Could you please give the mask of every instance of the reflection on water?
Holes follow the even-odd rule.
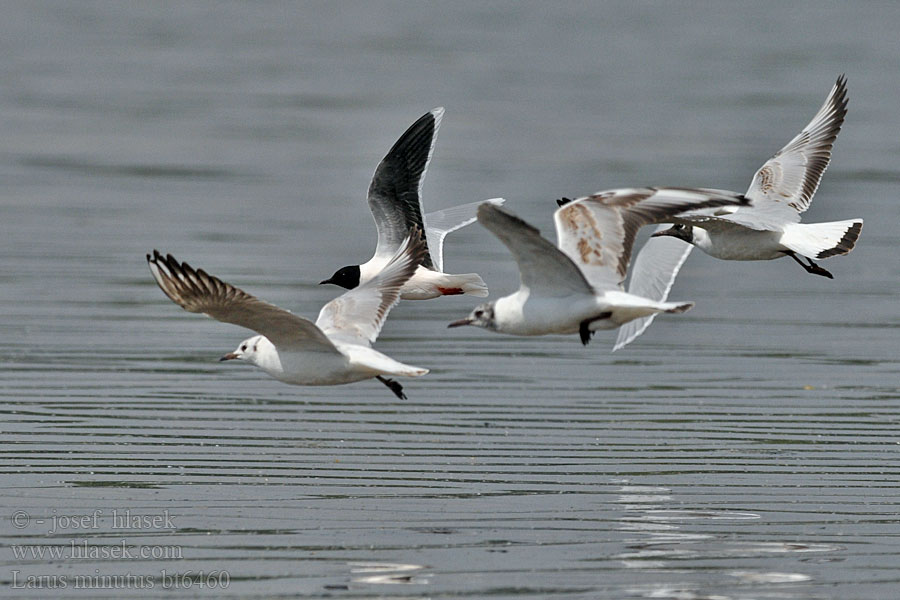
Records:
[[[424,573],[418,572],[425,567],[419,565],[405,564],[358,562],[350,562],[351,573],[355,574],[352,581],[357,583],[378,584],[427,584],[430,576]]]
[[[690,565],[705,561],[722,561],[732,558],[751,559],[769,554],[824,552],[838,552],[845,549],[837,545],[773,542],[745,542],[732,540],[733,534],[707,534],[684,531],[685,527],[697,529],[697,526],[721,522],[760,520],[760,514],[731,511],[668,509],[664,505],[679,502],[666,487],[642,485],[627,485],[620,486],[617,501],[625,505],[625,511],[618,529],[640,536],[624,539],[628,551],[617,554],[625,568],[689,574],[693,570]],[[632,588],[628,592],[647,598],[726,600],[749,597],[741,592],[721,594],[706,591],[713,589],[726,589],[736,583],[742,585],[755,584],[750,597],[809,598],[809,587],[798,589],[782,585],[808,582],[813,579],[810,574],[774,571],[725,570],[726,579],[714,585],[706,581],[674,587],[669,582]]]

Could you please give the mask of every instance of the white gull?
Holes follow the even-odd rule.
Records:
[[[415,377],[426,374],[429,370],[401,363],[371,348],[390,310],[398,301],[401,287],[411,277],[425,253],[425,245],[417,231],[403,242],[396,253],[375,277],[324,305],[315,323],[255,297],[199,269],[194,269],[170,255],[164,256],[155,250],[147,259],[151,272],[162,290],[171,300],[189,312],[203,313],[215,319],[250,329],[260,334],[244,340],[233,352],[225,354],[220,360],[238,359],[253,364],[281,382],[298,385],[337,385],[375,378],[387,386],[398,398],[405,399],[400,383],[383,376],[394,375]]]
[[[863,225],[862,219],[806,224],[800,224],[800,214],[807,210],[830,161],[833,144],[840,130],[847,111],[847,81],[842,75],[837,80],[821,108],[806,127],[757,171],[745,195],[751,200],[751,205],[737,209],[721,209],[714,212],[704,211],[679,216],[671,228],[660,228],[637,254],[628,290],[661,301],[665,300],[679,270],[694,245],[713,257],[726,260],[769,260],[789,256],[810,273],[832,278],[832,274],[812,261],[848,253],[855,247]],[[638,337],[653,322],[653,314],[620,328],[615,350],[620,349]]]
[[[556,211],[554,217],[558,238],[558,248],[541,236],[538,230],[503,208],[486,203],[478,208],[477,219],[507,246],[518,265],[521,281],[519,290],[512,294],[476,307],[467,318],[450,323],[449,327],[472,325],[500,333],[525,336],[578,333],[583,344],[587,344],[594,330],[615,328],[634,319],[661,312],[680,313],[692,308],[692,302],[659,302],[625,292],[622,288],[637,230],[643,225],[662,221],[685,210],[745,203],[744,199],[730,195],[716,195],[710,191],[698,192],[673,189],[636,188],[603,192],[571,202]]]

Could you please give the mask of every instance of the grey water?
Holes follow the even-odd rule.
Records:
[[[900,7],[894,3],[566,3],[464,2],[152,3],[84,2],[6,2],[0,22],[0,541],[0,597],[434,598],[749,599],[887,599],[900,597],[900,362],[897,246],[900,119]],[[156,248],[309,318],[340,290],[316,284],[339,267],[368,259],[376,241],[364,194],[375,165],[410,122],[437,105],[447,110],[423,192],[429,210],[496,196],[552,239],[554,199],[613,187],[659,184],[745,190],[755,170],[808,122],[841,72],[849,77],[849,115],[806,221],[865,218],[861,241],[851,254],[825,261],[835,280],[808,275],[790,260],[755,263],[718,262],[696,251],[685,265],[670,297],[698,302],[689,314],[661,316],[638,341],[613,355],[614,332],[600,332],[586,348],[573,335],[525,339],[444,327],[478,302],[466,297],[402,303],[393,310],[375,347],[432,373],[403,382],[409,399],[402,402],[375,381],[325,388],[288,387],[245,365],[218,362],[247,332],[181,310],[162,295],[147,270],[144,254]],[[495,298],[518,287],[516,268],[507,250],[477,223],[446,238],[447,270],[482,273]]]

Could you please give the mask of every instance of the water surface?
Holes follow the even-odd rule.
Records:
[[[897,143],[897,8],[892,4],[715,6],[686,4],[398,3],[220,4],[134,5],[89,3],[22,3],[8,8],[1,26],[0,107],[2,198],[0,202],[0,409],[2,413],[2,596],[169,597],[176,593],[231,598],[452,598],[874,599],[894,597],[900,583],[897,280],[894,233],[900,148]],[[390,315],[377,346],[395,358],[433,369],[427,377],[403,382],[410,399],[401,402],[375,381],[330,388],[287,387],[246,366],[216,363],[246,332],[181,311],[161,294],[146,269],[144,255],[155,247],[310,318],[338,291],[315,285],[338,267],[368,258],[375,236],[363,197],[374,167],[399,134],[421,114],[440,104],[448,108],[424,191],[432,209],[496,196],[551,237],[553,200],[615,186],[661,184],[745,189],[755,169],[809,121],[840,72],[849,77],[850,113],[807,221],[865,218],[861,244],[852,254],[827,261],[835,280],[809,276],[790,261],[726,264],[695,252],[683,270],[671,297],[698,301],[689,314],[663,316],[632,346],[610,355],[615,332],[599,333],[585,349],[574,336],[521,339],[444,327],[476,304],[465,297],[399,305]],[[496,297],[517,287],[516,269],[503,245],[475,225],[450,236],[444,253],[449,270],[481,272]]]

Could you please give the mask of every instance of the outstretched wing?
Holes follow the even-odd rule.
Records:
[[[746,194],[753,202],[754,207],[751,212],[763,215],[770,212],[784,223],[800,221],[799,214],[807,210],[830,161],[833,144],[840,130],[847,112],[847,78],[842,75],[837,80],[821,108],[806,127],[757,171]]]
[[[372,279],[332,300],[321,309],[316,324],[325,334],[334,339],[367,346],[375,341],[391,308],[398,302],[401,288],[416,271],[427,251],[418,229],[413,229],[410,236],[403,242],[397,252],[379,273]]]
[[[368,190],[368,202],[375,221],[378,237],[375,254],[386,259],[394,255],[413,228],[425,231],[421,201],[422,186],[427,168],[432,156],[437,135],[444,112],[444,108],[437,108],[418,119],[398,140],[377,167]],[[422,265],[432,269],[432,258],[426,254]]]
[[[648,240],[637,254],[632,267],[628,287],[629,293],[662,303],[666,300],[680,269],[694,246],[671,237],[656,237]],[[624,347],[638,337],[649,327],[656,315],[654,314],[627,322],[619,328],[616,343],[613,348],[614,352]],[[656,231],[666,230],[669,225],[660,225]]]
[[[502,198],[495,198],[487,200],[469,203],[425,214],[426,238],[433,266],[436,271],[443,272],[443,259],[442,254],[444,238],[448,234],[472,223],[476,220],[476,213],[478,206],[484,202],[488,202],[497,205],[501,205],[506,201]]]
[[[483,203],[477,210],[478,221],[498,238],[511,252],[519,268],[522,286],[530,289],[543,296],[554,297],[568,295],[574,292],[592,294],[593,289],[579,269],[571,259],[541,236],[538,230],[507,210],[490,203]]]
[[[220,321],[241,326],[263,335],[279,348],[338,353],[336,348],[318,327],[310,321],[274,305],[261,300],[207,273],[201,269],[195,270],[185,262],[180,263],[170,254],[164,256],[154,249],[152,257],[149,253],[147,259],[150,270],[163,292],[174,302],[189,312],[202,313]]]
[[[746,199],[733,193],[707,189],[663,188],[646,187],[608,190],[564,204],[554,214],[559,248],[577,265],[594,287],[610,289],[621,287],[627,272],[635,236],[639,228],[647,224],[664,222],[685,211],[715,207],[745,205]]]

